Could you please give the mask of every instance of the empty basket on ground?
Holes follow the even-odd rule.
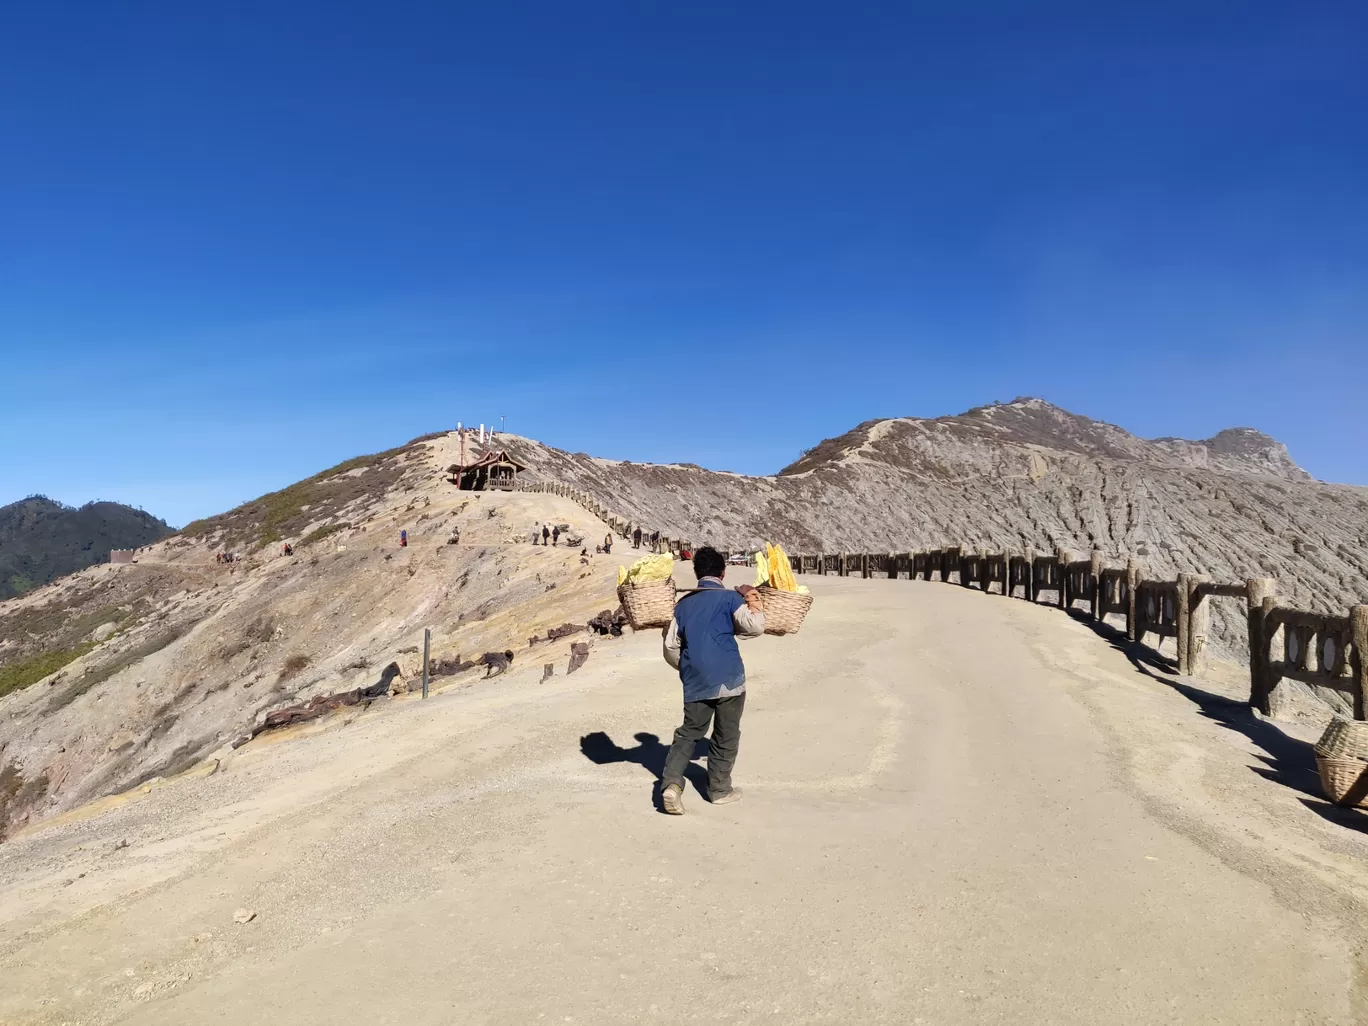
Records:
[[[1335,717],[1314,747],[1318,772],[1324,793],[1335,805],[1368,807],[1368,722]]]
[[[639,630],[648,628],[668,626],[673,616],[675,597],[675,583],[672,578],[664,581],[651,581],[639,583],[628,581],[618,587],[618,596],[633,628]]]
[[[780,590],[768,587],[760,587],[761,602],[765,617],[765,634],[780,635],[795,633],[799,630],[812,603],[812,595]]]

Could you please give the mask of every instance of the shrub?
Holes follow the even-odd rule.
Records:
[[[288,680],[301,672],[311,664],[311,659],[308,655],[297,653],[288,657],[277,679],[278,683]]]
[[[22,689],[55,672],[91,650],[94,646],[94,642],[86,642],[73,648],[42,652],[24,661],[0,668],[0,697]]]

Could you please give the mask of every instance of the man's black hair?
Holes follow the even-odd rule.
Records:
[[[700,580],[705,577],[721,577],[725,569],[725,560],[719,552],[710,546],[705,546],[697,551],[693,557],[692,564],[696,578]]]

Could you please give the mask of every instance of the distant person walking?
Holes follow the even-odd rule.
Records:
[[[547,525],[543,524],[541,529],[542,543],[544,547],[547,546],[550,535],[550,531]]]
[[[739,746],[739,726],[745,702],[745,670],[735,638],[760,636],[764,630],[764,616],[758,591],[747,584],[730,591],[723,583],[726,562],[717,550],[704,546],[692,560],[700,589],[678,601],[664,639],[663,651],[666,661],[679,672],[683,687],[683,723],[675,732],[662,775],[662,804],[667,814],[682,815],[683,772],[692,758],[695,743],[712,727],[708,759],[708,800],[713,804],[727,804],[740,799],[742,793],[732,785],[731,776]]]
[[[638,526],[634,528],[633,535],[633,549],[639,549],[641,544],[642,534],[641,528]]]
[[[401,547],[407,547],[407,534],[406,530],[401,530],[400,543]]]
[[[559,526],[558,525],[553,528],[552,535],[552,542],[553,546],[557,546],[559,537],[561,533]]]
[[[658,554],[660,549],[660,532],[657,530],[651,533],[650,540],[653,553]]]
[[[612,545],[612,534],[610,533],[605,536],[605,538],[602,549],[605,554],[610,554]]]

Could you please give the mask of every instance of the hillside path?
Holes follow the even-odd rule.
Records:
[[[141,857],[179,859],[174,872],[67,922],[3,935],[0,1021],[273,1024],[782,1023],[1322,1024],[1354,1022],[1352,939],[1340,931],[1341,905],[1290,860],[1303,835],[1249,839],[1282,814],[1205,807],[1197,779],[1224,775],[1336,832],[1247,768],[1248,758],[1206,720],[1150,742],[1129,732],[1126,718],[1144,712],[1153,731],[1199,719],[1190,701],[1137,669],[1087,627],[1053,610],[932,583],[819,579],[811,621],[799,635],[745,643],[749,690],[736,778],[745,800],[714,809],[691,787],[682,819],[657,812],[652,788],[679,713],[679,691],[653,633],[597,643],[584,670],[540,685],[529,670],[263,751],[166,811]],[[261,797],[215,798],[212,789],[252,771],[280,786],[266,814]],[[116,812],[89,828],[120,837]],[[1350,874],[1351,853],[1318,875]],[[259,913],[244,927],[231,922],[239,905]]]

